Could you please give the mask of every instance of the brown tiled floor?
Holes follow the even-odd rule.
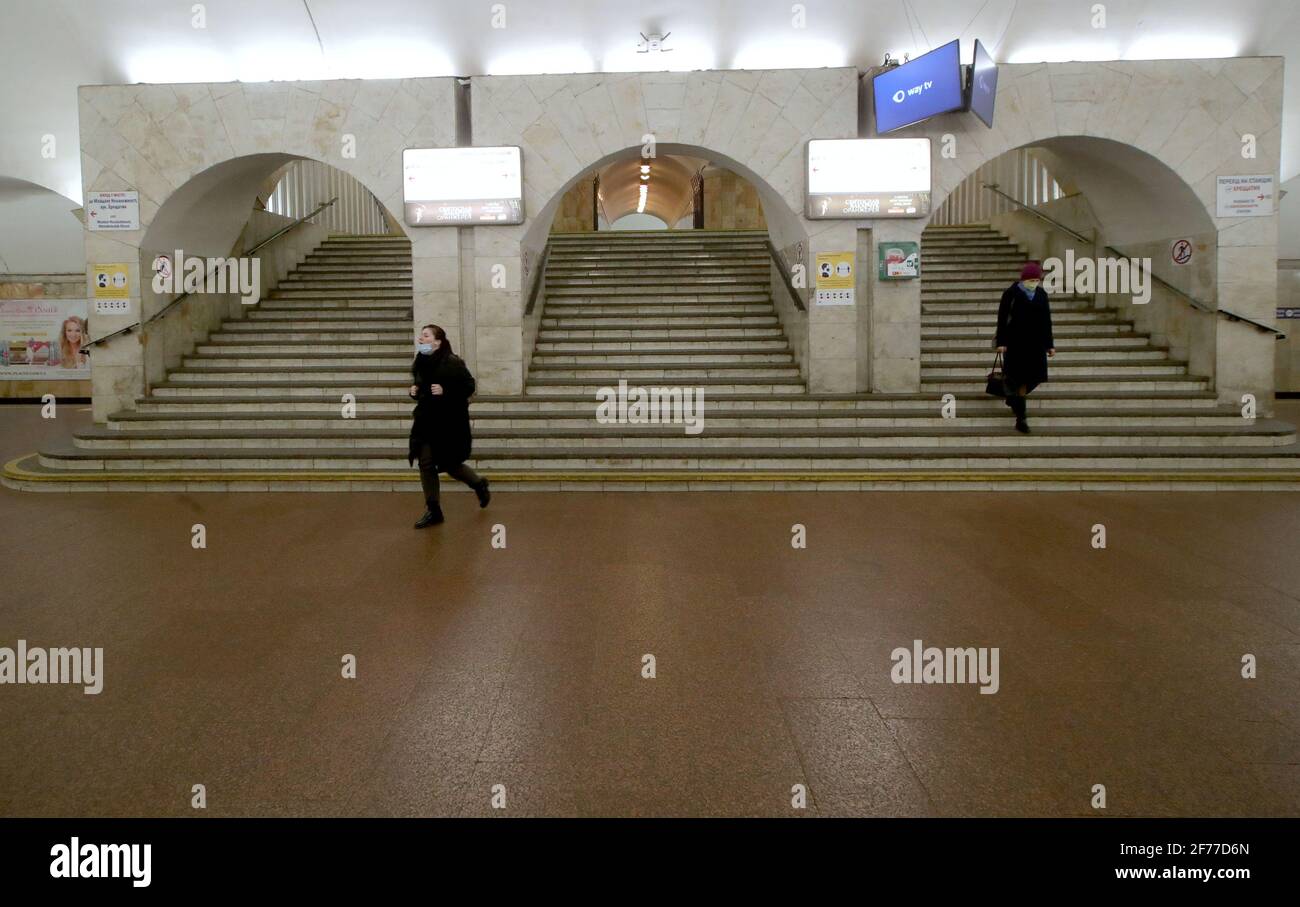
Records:
[[[502,494],[482,513],[469,495],[447,496],[448,525],[414,533],[415,494],[37,495],[0,490],[1,644],[104,646],[106,689],[96,698],[66,686],[0,686],[0,815],[188,815],[191,785],[206,784],[210,815],[488,815],[491,785],[506,784],[508,815],[1090,815],[1091,785],[1106,784],[1109,815],[1300,815],[1300,496],[1275,494]],[[938,646],[999,646],[1002,689],[990,697],[969,686],[894,686],[889,651],[916,638]],[[57,425],[40,422],[34,408],[0,407],[0,456],[24,454],[86,415],[69,406]],[[343,653],[358,655],[359,679],[338,676]],[[1259,657],[1259,679],[1239,678],[1244,652]],[[792,523],[807,524],[809,549],[790,548]],[[808,810],[790,809],[790,787],[808,785]],[[1107,525],[1109,549],[1090,548],[1090,526]],[[192,523],[207,525],[208,550],[190,548]],[[507,526],[508,548],[489,547],[492,524]],[[657,656],[657,679],[640,678],[642,654]]]

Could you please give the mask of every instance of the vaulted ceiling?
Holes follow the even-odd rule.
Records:
[[[877,65],[885,55],[917,54],[961,36],[966,57],[976,36],[992,48],[998,61],[1283,55],[1288,59],[1282,178],[1286,182],[1300,172],[1300,3],[1290,0],[1118,0],[1105,3],[1105,20],[1099,22],[1092,3],[1079,0],[812,0],[799,4],[745,0],[510,0],[501,3],[436,0],[164,0],[3,0],[0,34],[0,176],[30,181],[80,202],[76,87],[80,84],[588,71]],[[639,33],[669,32],[665,53],[637,53]]]

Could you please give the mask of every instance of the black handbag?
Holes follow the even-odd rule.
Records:
[[[993,369],[988,374],[986,385],[986,394],[1004,399],[1007,396],[1005,378],[1002,365],[1002,356],[1000,352],[995,354]]]

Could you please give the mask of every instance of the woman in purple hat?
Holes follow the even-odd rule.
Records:
[[[1037,386],[1048,379],[1047,359],[1055,354],[1053,334],[1048,296],[1041,284],[1043,272],[1039,263],[1030,261],[1023,266],[1019,280],[1003,292],[999,308],[995,344],[997,351],[1003,354],[1003,370],[1007,395],[1006,402],[1016,416],[1015,429],[1023,434],[1030,431],[1026,417],[1026,396]]]

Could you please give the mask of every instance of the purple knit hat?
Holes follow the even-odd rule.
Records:
[[[1020,280],[1042,280],[1043,276],[1043,270],[1040,264],[1035,261],[1027,261],[1021,269]]]

